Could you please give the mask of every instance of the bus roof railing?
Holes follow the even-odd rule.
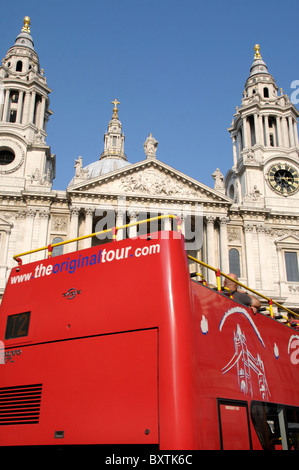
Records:
[[[141,220],[131,223],[113,227],[86,235],[48,245],[21,253],[13,256],[13,259],[20,265],[22,265],[22,257],[28,255],[42,251],[48,250],[48,257],[49,259],[52,255],[53,248],[59,246],[68,244],[107,233],[112,233],[112,241],[116,241],[116,237],[118,230],[120,230],[163,219],[172,219],[176,221],[176,228],[178,232],[181,232],[181,227],[182,223],[179,216],[170,214],[167,214]],[[197,259],[190,255],[187,255],[188,258],[202,266],[215,272],[217,283],[217,290],[221,292],[221,282],[220,277],[222,276],[234,282],[241,287],[264,299],[268,302],[271,317],[274,317],[273,308],[273,304],[291,314],[299,318],[299,315],[291,310],[268,297],[254,290],[230,277],[226,274],[220,271],[220,269],[215,268]],[[200,276],[203,277],[200,273],[196,273]]]
[[[226,274],[220,271],[220,269],[215,268],[201,261],[190,255],[187,255],[188,259],[192,260],[202,266],[215,272],[216,276],[217,287],[217,291],[220,292],[222,291],[220,277],[222,276],[234,282],[239,286],[264,299],[268,302],[269,306],[270,316],[275,318],[273,310],[273,304],[277,306],[280,309],[282,309],[290,314],[295,316],[299,318],[298,314],[284,306],[272,299],[268,297],[232,278]],[[203,278],[202,274],[196,273],[202,278]]]
[[[158,220],[167,219],[171,219],[176,220],[177,226],[177,231],[180,232],[181,230],[181,219],[176,215],[166,215],[162,215],[146,219],[141,220],[127,224],[110,228],[96,232],[86,235],[55,243],[21,253],[13,256],[13,259],[18,262],[20,266],[22,263],[21,257],[32,254],[38,252],[48,250],[48,257],[51,257],[54,246],[55,247],[72,243],[89,238],[99,236],[97,235],[112,233],[112,241],[116,241],[116,235],[119,230],[124,229],[154,221]]]

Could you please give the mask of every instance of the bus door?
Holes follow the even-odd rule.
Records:
[[[249,418],[248,407],[247,402],[227,400],[218,400],[218,413],[219,419],[220,441],[220,446],[221,450],[251,450],[252,448]]]

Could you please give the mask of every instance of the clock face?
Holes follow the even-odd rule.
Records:
[[[276,164],[269,169],[268,176],[268,180],[270,185],[272,189],[285,196],[290,195],[297,191],[299,187],[299,177],[298,173],[294,168],[287,164]]]

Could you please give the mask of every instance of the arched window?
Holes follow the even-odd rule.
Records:
[[[234,200],[235,196],[235,193],[234,186],[232,183],[229,188],[229,197]]]
[[[230,273],[234,273],[235,274],[239,277],[241,276],[240,265],[240,255],[238,250],[234,248],[233,248],[229,250],[229,267]]]
[[[269,98],[269,91],[267,87],[264,87],[263,92],[265,98]]]
[[[59,245],[61,246],[54,247],[52,253],[52,257],[58,256],[63,254],[63,245]],[[56,237],[52,240],[52,244],[59,243],[63,241],[64,240],[60,237]]]
[[[23,65],[22,61],[19,60],[16,65],[16,71],[18,72],[22,72],[22,69]]]

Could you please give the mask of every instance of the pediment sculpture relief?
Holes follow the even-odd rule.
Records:
[[[175,197],[180,196],[188,198],[208,198],[205,194],[197,188],[191,183],[185,182],[158,171],[142,171],[136,173],[124,176],[118,179],[115,179],[98,187],[96,191],[102,191],[133,194],[156,196],[164,196]]]

